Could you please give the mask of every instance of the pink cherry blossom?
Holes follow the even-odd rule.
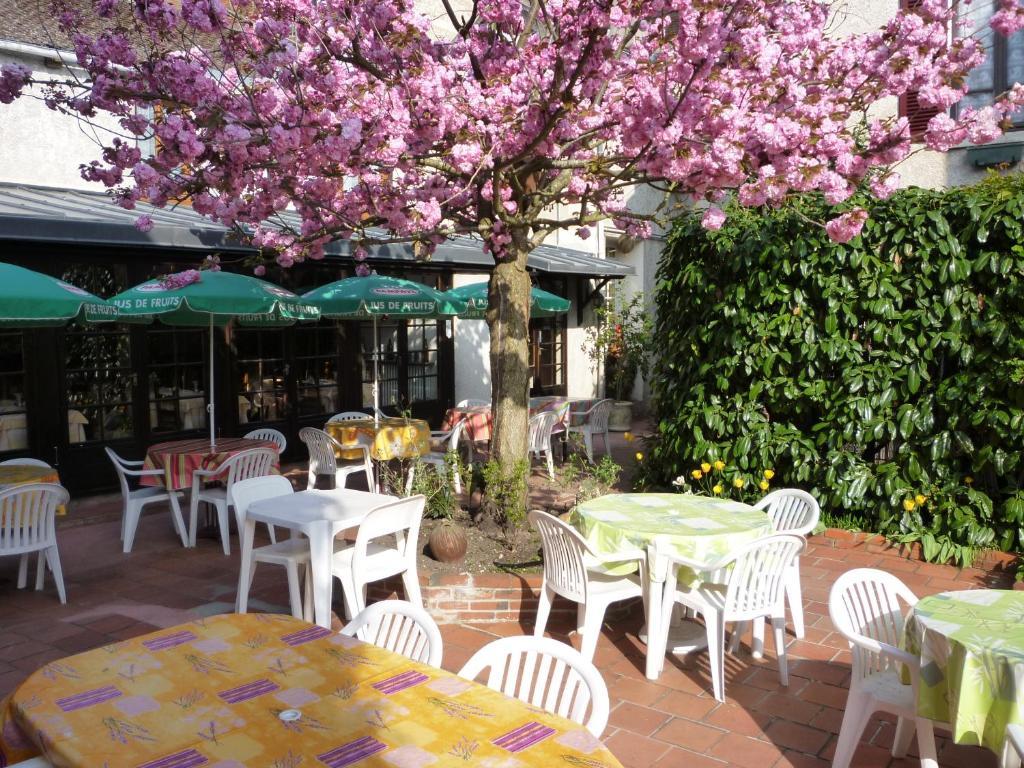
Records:
[[[867,211],[861,208],[856,208],[827,222],[825,228],[831,240],[838,243],[847,243],[860,233],[868,217]]]
[[[701,223],[704,228],[712,231],[721,229],[726,220],[726,216],[722,209],[716,206],[712,206],[707,208],[702,217]]]
[[[255,276],[261,277],[265,276],[267,271],[266,266],[262,264],[255,266],[253,271]]]

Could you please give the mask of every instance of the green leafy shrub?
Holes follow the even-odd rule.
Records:
[[[526,459],[519,460],[508,473],[498,461],[491,459],[480,468],[480,477],[484,494],[484,510],[498,524],[509,538],[525,523],[527,511],[522,501],[527,496],[527,485],[530,462]]]
[[[721,231],[704,231],[695,217],[680,218],[670,235],[658,274],[656,333],[659,351],[651,379],[659,432],[643,465],[645,483],[664,486],[701,463],[720,460],[746,474],[771,466],[778,473],[773,485],[805,487],[817,496],[828,514],[906,541],[920,541],[930,558],[968,561],[976,547],[1018,548],[1024,531],[1024,275],[1024,177],[1014,175],[948,191],[904,190],[886,201],[861,201],[872,213],[861,235],[847,244],[834,244],[816,223],[835,214],[818,198],[806,197],[779,211],[733,209]],[[930,500],[907,511],[903,503],[920,495]]]
[[[570,454],[568,459],[559,471],[563,487],[570,488],[575,491],[575,504],[581,504],[591,499],[612,493],[622,473],[622,467],[606,454],[593,464],[588,461],[577,442],[582,442],[575,433],[572,437],[575,449]]]

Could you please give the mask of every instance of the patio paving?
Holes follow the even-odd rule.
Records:
[[[637,611],[606,626],[595,657],[611,692],[612,710],[604,741],[626,767],[781,766],[829,766],[843,712],[849,675],[849,656],[845,641],[832,630],[826,605],[828,591],[837,574],[853,567],[880,567],[899,575],[918,595],[983,586],[1010,587],[1010,575],[908,561],[875,545],[814,536],[801,563],[808,637],[801,641],[789,636],[790,687],[780,687],[772,643],[762,660],[753,660],[746,648],[726,660],[726,702],[720,704],[711,697],[706,654],[668,661],[660,681],[645,680],[643,646],[636,637],[642,620]],[[196,550],[182,550],[164,512],[144,516],[133,553],[121,554],[116,521],[98,500],[79,507],[73,522],[94,522],[62,526],[59,536],[70,604],[61,607],[50,579],[44,592],[15,589],[17,558],[0,559],[0,697],[13,690],[28,674],[49,661],[202,616],[233,610],[238,568],[236,539],[230,558],[222,555],[218,540],[200,539]],[[529,623],[443,626],[445,668],[456,671],[479,646],[497,637],[533,631]],[[869,725],[853,766],[918,766],[917,759],[893,760],[888,753],[895,728],[891,719],[877,718]],[[251,609],[286,612],[287,593],[282,570],[264,565],[257,571]],[[952,768],[996,766],[995,756],[982,749],[956,746],[939,730],[939,763]],[[568,626],[554,626],[552,635],[565,640]]]

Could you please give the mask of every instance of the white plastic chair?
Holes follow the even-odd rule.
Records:
[[[437,667],[441,666],[443,655],[443,640],[438,626],[424,609],[405,601],[397,600],[383,600],[366,607],[341,630],[342,635],[353,637],[400,654],[408,658]]]
[[[273,428],[262,428],[251,431],[244,435],[244,439],[260,440],[273,442],[276,446],[279,455],[283,453],[287,446],[287,439],[283,433]]]
[[[353,420],[372,419],[373,415],[361,412],[351,411],[337,413],[329,418],[328,423],[340,422]]]
[[[915,725],[922,768],[937,768],[933,721],[917,716],[916,707],[920,662],[918,657],[898,647],[904,633],[904,604],[908,609],[917,603],[917,596],[893,574],[874,569],[861,568],[848,571],[840,576],[829,591],[829,612],[833,625],[849,642],[852,654],[851,681],[832,768],[848,768],[865,727],[874,711],[885,711],[899,718],[891,752],[894,757],[905,756]],[[903,685],[900,675],[904,668],[909,673],[911,685]]]
[[[554,596],[559,595],[578,604],[577,629],[581,636],[581,654],[588,662],[593,658],[607,608],[611,603],[644,596],[643,581],[646,571],[646,555],[640,549],[624,551],[608,557],[595,554],[587,542],[572,526],[545,512],[534,510],[528,514],[529,521],[539,532],[542,538],[544,571],[534,632],[535,637],[543,637]],[[640,575],[610,575],[601,570],[601,565],[628,563],[631,559],[640,563]]]
[[[163,469],[140,469],[145,462],[124,459],[109,447],[105,447],[105,452],[113,465],[118,476],[123,500],[121,530],[124,554],[131,552],[139,520],[144,506],[154,502],[168,501],[175,530],[180,537],[183,546],[189,547],[188,533],[184,523],[178,499],[179,492],[167,490],[164,486],[142,486],[132,489],[128,477],[163,477],[165,473]]]
[[[41,757],[37,757],[14,764],[10,764],[7,768],[53,768],[52,764]]]
[[[321,474],[334,475],[336,488],[346,487],[348,476],[361,473],[365,475],[368,489],[372,491],[375,487],[373,469],[370,452],[371,446],[369,438],[363,435],[357,435],[357,443],[343,446],[329,434],[316,428],[308,427],[299,431],[300,440],[306,445],[309,455],[307,490],[314,490],[317,475]],[[336,451],[359,450],[363,453],[362,459],[352,462],[338,463]]]
[[[66,604],[66,594],[56,537],[55,515],[57,507],[68,502],[70,497],[66,489],[59,485],[43,483],[20,484],[0,492],[0,556],[21,556],[17,587],[22,590],[26,585],[28,560],[27,555],[33,552],[40,552],[53,574],[61,604]],[[36,590],[42,590],[45,570],[41,561],[37,571]]]
[[[1006,739],[1002,760],[1002,768],[1020,768],[1021,764],[1024,759],[1024,726],[1012,723],[1007,726]]]
[[[270,475],[278,454],[274,449],[258,448],[240,452],[232,456],[215,469],[194,471],[190,507],[189,534],[190,545],[194,547],[196,543],[198,508],[199,502],[205,502],[214,506],[217,512],[224,555],[230,555],[230,532],[228,516],[228,510],[233,504],[232,490],[235,483],[249,478]],[[223,486],[201,487],[202,480],[222,476],[226,478]],[[243,524],[238,517],[236,508],[236,522],[240,532]]]
[[[598,669],[571,646],[549,638],[517,636],[498,639],[482,647],[467,661],[458,674],[467,679],[476,680],[481,673],[489,669],[485,684],[495,690],[583,725],[596,738],[600,738],[606,726],[610,707],[608,689]]]
[[[566,438],[572,433],[577,433],[582,435],[588,459],[593,464],[594,458],[593,438],[598,435],[602,436],[605,454],[609,452],[609,437],[608,420],[614,404],[611,399],[605,399],[597,402],[588,410],[583,412],[571,411],[567,415],[565,427]],[[582,419],[581,423],[573,425],[572,421]]]
[[[24,457],[14,458],[0,462],[0,466],[13,465],[31,466],[52,469],[51,465],[44,461],[32,458]]]
[[[657,541],[651,546],[649,560],[658,571],[666,573],[658,636],[649,640],[648,652],[663,666],[667,643],[667,636],[675,602],[704,616],[714,697],[724,702],[724,644],[726,623],[750,621],[759,617],[769,617],[772,623],[781,684],[788,685],[788,668],[785,650],[785,575],[793,560],[803,550],[805,543],[801,537],[790,534],[774,534],[750,543],[714,563],[701,564],[662,550]],[[728,584],[698,582],[691,588],[677,589],[677,569],[680,565],[702,572],[713,572],[728,568]],[[655,605],[650,610],[659,610]]]
[[[296,618],[301,619],[309,615],[311,606],[310,551],[308,540],[300,535],[268,545],[252,549],[250,565],[250,585],[258,562],[285,567],[288,583],[291,613]],[[235,510],[239,520],[240,530],[244,523],[249,505],[258,500],[287,496],[293,493],[292,485],[288,479],[279,475],[267,475],[241,480],[235,483],[232,489]],[[305,599],[299,596],[299,566],[303,567],[305,582]],[[238,600],[237,612],[246,614],[248,600]]]
[[[407,601],[422,608],[422,600],[417,573],[418,535],[426,500],[421,494],[385,504],[372,510],[359,525],[354,543],[335,552],[332,561],[332,572],[342,583],[346,617],[351,619],[366,607],[366,584],[401,574]],[[396,541],[395,546],[386,546],[374,540],[394,534]]]
[[[464,408],[491,407],[491,400],[475,399],[463,399],[456,404],[456,408]]]
[[[546,462],[549,478],[554,479],[553,451],[551,446],[552,433],[558,414],[550,410],[533,415],[529,420],[529,452],[531,457],[544,458]]]
[[[458,453],[461,439],[466,423],[466,419],[460,419],[450,430],[443,432],[431,432],[431,441],[440,441],[445,448],[444,452],[432,451],[418,457],[418,463],[431,466],[443,477],[447,474],[448,465],[447,458],[448,453]],[[461,477],[457,466],[452,466],[452,476],[453,487],[456,493],[461,493],[462,489]],[[412,492],[413,480],[417,462],[415,461],[410,465],[405,492],[407,496]],[[471,457],[472,460],[472,450],[471,443],[468,443]]]
[[[820,507],[813,495],[798,489],[779,489],[768,494],[754,505],[754,509],[765,510],[771,519],[774,531],[778,533],[790,533],[805,537],[811,533],[817,525],[820,517]],[[786,575],[785,592],[795,636],[802,639],[805,634],[799,564],[799,556],[794,561]],[[755,657],[759,657],[763,651],[764,623],[763,618],[754,621],[752,652]],[[738,631],[734,636],[738,639]]]

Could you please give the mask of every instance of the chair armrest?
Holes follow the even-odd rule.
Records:
[[[150,476],[165,475],[165,469],[155,469],[139,470],[122,469],[122,471],[125,475],[138,477],[145,476]]]
[[[120,459],[120,463],[124,465],[140,466],[144,464],[144,460],[130,460]]]
[[[214,477],[222,473],[220,469],[213,469],[207,470],[197,469],[192,472],[193,478],[198,477],[203,478],[207,478]]]
[[[588,547],[588,554],[593,562],[602,564],[635,561],[646,561],[647,555],[643,550],[638,548],[626,549],[612,553],[597,553]]]

